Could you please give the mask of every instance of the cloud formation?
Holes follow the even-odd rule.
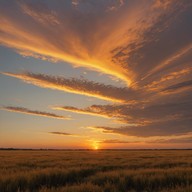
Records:
[[[190,136],[188,137],[179,138],[165,139],[160,139],[152,141],[154,143],[177,143],[181,144],[186,143],[192,143],[192,137]],[[149,142],[150,144],[150,141]]]
[[[106,126],[95,127],[95,129],[99,129],[106,133],[115,133],[130,136],[145,137],[179,135],[184,135],[192,131],[192,104],[191,100],[192,96],[192,19],[192,4],[191,0],[145,1],[140,0],[132,1],[117,1],[113,0],[99,1],[92,0],[86,1],[64,1],[59,3],[47,0],[46,2],[32,1],[33,0],[12,2],[2,0],[0,8],[0,41],[2,45],[13,48],[23,55],[28,55],[45,59],[53,59],[66,61],[76,66],[87,67],[87,68],[109,74],[121,79],[127,83],[127,87],[120,88],[83,79],[67,78],[27,72],[18,74],[10,73],[3,73],[4,75],[11,76],[40,87],[58,90],[95,97],[106,100],[116,102],[116,104],[101,105],[92,105],[81,109],[74,106],[58,106],[53,108],[72,112],[114,118],[126,124],[125,126],[116,127]]]
[[[32,73],[28,72],[27,72],[20,74],[6,73],[2,73],[2,74],[20,79],[25,82],[41,87],[64,91],[73,93],[78,94],[95,97],[102,99],[111,101],[116,102],[134,102],[134,99],[136,99],[136,96],[133,97],[133,90],[131,90],[126,87],[122,88],[104,84],[98,83],[84,79],[78,79],[74,78],[68,79],[63,77],[57,76],[53,76],[49,75]]]
[[[103,111],[101,111],[100,107],[96,105],[94,105],[89,107],[88,107],[84,109],[80,109],[75,107],[67,106],[60,106],[52,107],[52,109],[59,110],[69,111],[71,112],[90,115],[96,116],[99,116],[107,118],[113,117],[107,114],[103,113]]]
[[[22,53],[45,56],[69,62],[74,65],[87,67],[94,70],[102,71],[103,73],[110,74],[122,79],[130,84],[137,78],[138,72],[133,69],[130,62],[123,62],[123,60],[130,58],[133,52],[137,52],[145,46],[146,42],[146,34],[155,32],[160,29],[160,26],[154,30],[154,26],[160,23],[164,14],[169,16],[174,13],[178,15],[181,11],[179,11],[183,4],[188,7],[189,2],[181,3],[176,4],[174,0],[170,0],[169,3],[164,2],[158,3],[155,1],[117,1],[113,0],[97,1],[92,0],[76,2],[72,1],[54,2],[49,0],[45,2],[28,0],[29,1],[19,1],[11,2],[6,0],[2,0],[0,8],[0,32],[1,30],[0,40],[1,44],[11,47]],[[169,21],[169,20],[163,24],[164,29]]]
[[[175,84],[164,89],[163,92],[170,92],[179,91],[177,90],[182,91],[184,89],[192,89],[192,80],[188,80],[190,81],[186,81],[179,83]]]
[[[179,136],[172,136],[171,138],[165,137],[162,138],[162,137],[158,139],[153,139],[143,138],[140,140],[129,140],[123,139],[125,140],[115,139],[107,139],[99,141],[99,143],[106,144],[132,144],[137,143],[137,144],[141,143],[146,144],[183,144],[188,143],[188,144],[192,143],[192,138],[190,134],[189,135]]]
[[[162,122],[173,121],[178,119],[182,119],[189,118],[192,111],[192,104],[190,100],[191,95],[189,91],[188,95],[187,92],[184,98],[183,94],[180,98],[179,96],[175,98],[171,96],[169,102],[163,103],[161,102],[165,102],[164,99],[155,99],[155,101],[141,103],[141,102],[134,104],[128,104],[130,105],[125,104],[119,105],[120,104],[110,105],[93,105],[86,108],[81,108],[81,109],[69,106],[59,106],[52,108],[55,109],[69,111],[77,113],[82,113],[98,116],[98,115],[110,118],[116,118],[121,121],[125,123],[137,125],[148,125],[152,123],[157,123]],[[157,103],[154,102],[159,102]]]
[[[164,136],[185,135],[183,134],[189,133],[192,131],[191,127],[192,119],[190,118],[188,119],[186,119],[162,122],[154,123],[150,123],[146,125],[132,126],[124,126],[116,128],[110,127],[95,127],[93,128],[98,129],[100,130],[104,133],[112,133],[129,136],[144,137]]]
[[[77,135],[64,132],[50,132],[48,133],[58,135],[69,136],[77,136]]]
[[[31,110],[26,108],[20,107],[8,106],[4,106],[6,107],[1,107],[0,109],[3,110],[9,111],[12,112],[22,113],[31,115],[40,116],[51,118],[59,119],[70,120],[70,118],[68,117],[62,116],[52,113],[44,112],[35,110]]]
[[[138,143],[141,141],[127,141],[115,139],[110,139],[108,140],[104,140],[100,141],[100,143],[109,144],[127,144],[134,143]]]

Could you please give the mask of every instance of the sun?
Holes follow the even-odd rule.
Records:
[[[93,146],[93,150],[98,150],[99,149],[99,145],[98,142],[94,142],[92,146]]]
[[[91,150],[95,150],[95,151],[100,149],[101,148],[101,144],[100,140],[92,139],[89,140],[89,145]]]

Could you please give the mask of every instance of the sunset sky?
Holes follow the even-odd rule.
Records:
[[[130,149],[141,148],[191,148],[192,144],[192,0],[186,0],[65,0],[61,1],[45,0],[0,0],[0,147],[29,148],[80,148],[85,149],[126,148]]]

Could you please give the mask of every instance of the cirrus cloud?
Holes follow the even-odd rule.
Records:
[[[135,98],[137,97],[132,95],[134,91],[127,88],[126,87],[122,88],[104,84],[98,83],[84,79],[79,79],[73,78],[69,79],[59,76],[55,76],[43,74],[39,74],[27,72],[21,74],[7,73],[1,73],[4,74],[4,75],[14,77],[23,81],[40,87],[58,90],[79,94],[90,96],[98,98],[115,102],[133,102]]]
[[[152,41],[146,38],[146,34],[155,31],[154,26],[162,22],[162,17],[166,14],[169,19],[171,14],[179,15],[182,6],[188,8],[188,2],[184,3],[177,3],[173,0],[167,2],[158,3],[151,1],[123,1],[125,2],[111,0],[101,1],[96,1],[92,0],[86,1],[79,1],[75,7],[73,1],[54,2],[49,0],[45,2],[28,0],[29,1],[17,1],[11,2],[3,0],[0,7],[0,42],[4,45],[15,49],[19,52],[27,52],[33,54],[45,56],[60,60],[66,61],[74,65],[85,67],[118,77],[131,84],[141,75],[131,66],[132,61],[130,60],[134,52],[139,52],[146,44]],[[170,20],[166,21],[166,17],[162,28],[165,28],[167,24]],[[161,26],[157,26],[155,30],[159,30]],[[122,60],[129,59],[126,63]]]
[[[51,118],[59,119],[70,120],[70,117],[67,117],[59,115],[52,113],[40,111],[35,110],[31,110],[23,107],[5,106],[0,108],[2,110],[10,111],[11,112],[22,113],[30,115],[41,116]]]

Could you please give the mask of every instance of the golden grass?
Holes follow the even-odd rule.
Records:
[[[15,150],[0,150],[0,192],[27,192],[31,191],[50,192],[128,192],[126,191],[135,192],[191,192],[192,190],[192,150],[118,150],[78,151],[37,151],[33,150],[29,151]]]

